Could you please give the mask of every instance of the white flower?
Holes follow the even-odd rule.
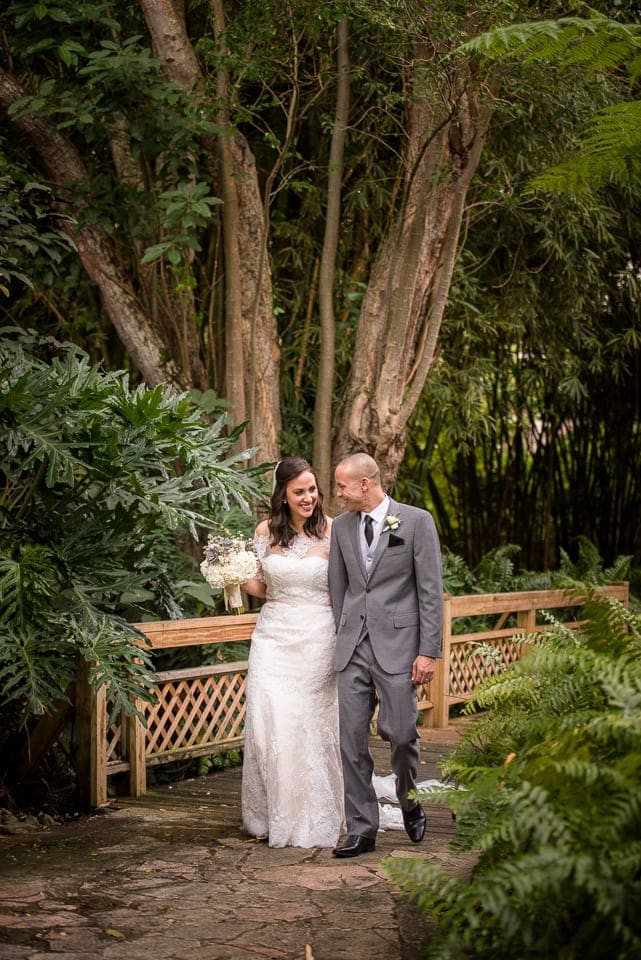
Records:
[[[392,531],[396,531],[402,523],[402,519],[396,515],[392,514],[388,514],[384,519],[383,523],[386,530]]]
[[[205,558],[200,565],[200,572],[213,589],[224,589],[227,609],[241,607],[239,585],[251,579],[256,575],[258,567],[257,559],[250,541],[231,537],[214,537],[209,540],[205,553]]]

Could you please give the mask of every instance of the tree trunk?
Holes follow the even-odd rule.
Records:
[[[24,726],[16,737],[16,742],[12,744],[13,750],[10,766],[13,784],[34,779],[45,756],[58,739],[74,710],[73,698],[74,692],[72,687],[67,692],[67,696],[57,702],[52,710],[38,718],[32,728]]]
[[[172,273],[166,270],[162,262],[142,264],[147,243],[141,238],[134,236],[130,238],[137,277],[137,288],[142,306],[151,326],[158,331],[166,345],[166,349],[180,368],[182,384],[204,390],[209,386],[207,373],[203,358],[199,332],[195,321],[196,307],[193,289],[181,287]],[[143,192],[147,189],[145,173],[139,161],[133,155],[128,123],[124,117],[114,127],[110,142],[111,155],[119,180],[133,189]],[[194,251],[184,251],[185,265],[194,263]]]
[[[174,361],[167,358],[166,346],[148,321],[129,279],[120,267],[114,246],[103,228],[98,224],[85,222],[84,226],[76,230],[71,224],[66,228],[75,242],[82,265],[99,289],[104,307],[132,360],[150,387],[162,382],[180,382],[180,374]],[[86,184],[90,193],[91,183],[84,165],[73,144],[55,130],[46,120],[28,114],[14,119],[14,123],[27,135],[54,182],[60,186]],[[13,78],[0,68],[0,104],[6,109],[26,93]],[[72,216],[80,212],[67,205],[67,210]]]
[[[436,345],[453,271],[467,190],[479,161],[490,114],[458,80],[439,114],[434,108],[437,98],[408,91],[409,115],[403,197],[375,263],[360,312],[350,378],[335,441],[336,460],[362,449],[378,460],[386,485],[395,478],[404,453],[406,424],[418,400],[435,355]],[[416,67],[412,77],[416,90],[431,89]]]
[[[190,91],[198,84],[201,78],[201,69],[186,28],[184,4],[183,0],[140,0],[140,4],[151,38],[154,52],[162,64],[165,75],[183,90]]]
[[[224,203],[222,212],[225,256],[226,395],[234,405],[234,415],[237,422],[249,416],[248,443],[260,447],[260,459],[276,459],[279,454],[280,415],[278,330],[273,311],[271,281],[266,249],[266,230],[263,224],[263,210],[254,158],[244,137],[231,131],[228,116],[218,116],[225,133],[216,140],[208,138],[211,154],[219,157],[220,188]],[[202,72],[187,32],[183,0],[140,0],[155,52],[162,64],[166,76],[184,90],[197,91],[202,81]],[[224,10],[222,0],[212,0],[216,36],[219,40],[224,27]],[[219,110],[224,102],[225,75],[220,71],[218,78]]]
[[[339,233],[344,150],[349,111],[349,20],[344,16],[338,23],[337,68],[337,93],[335,115],[330,150],[325,231],[319,273],[320,351],[318,382],[315,400],[314,419],[313,460],[321,489],[328,494],[331,488],[332,424],[332,413],[335,376],[335,345],[334,286],[336,255]]]
[[[243,341],[241,294],[241,258],[239,246],[240,218],[231,140],[232,135],[228,108],[229,88],[228,70],[219,64],[216,74],[216,90],[218,105],[217,121],[220,131],[217,142],[220,181],[223,203],[223,241],[225,272],[225,326],[226,340],[225,395],[231,402],[237,424],[246,420],[246,411],[244,383]],[[213,0],[214,24],[214,35],[218,44],[224,49],[223,37],[225,26],[223,0]],[[247,446],[247,438],[245,433],[239,441],[243,446]]]
[[[258,178],[254,158],[245,137],[237,132],[231,139],[239,215],[239,244],[242,251],[241,270],[241,306],[246,410],[249,418],[248,433],[250,445],[259,447],[258,461],[279,459],[281,422],[280,397],[280,356],[278,326],[273,310],[271,274],[266,247],[266,240],[268,223],[258,187]]]

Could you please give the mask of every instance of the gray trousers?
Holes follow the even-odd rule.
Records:
[[[372,783],[373,761],[369,748],[369,727],[376,704],[376,693],[379,701],[378,734],[391,745],[391,769],[396,776],[397,796],[402,809],[407,810],[414,808],[415,801],[408,800],[407,793],[415,788],[420,750],[418,730],[416,726],[417,714],[416,692],[409,674],[390,674],[382,670],[375,657],[367,635],[358,645],[345,669],[337,674],[340,728],[340,742],[344,777],[346,826],[348,834],[376,838],[379,824],[378,800]]]

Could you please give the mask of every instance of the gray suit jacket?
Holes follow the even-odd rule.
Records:
[[[350,512],[339,516],[333,521],[329,563],[329,586],[337,633],[335,667],[339,672],[346,666],[360,638],[367,632],[375,655],[382,668],[389,673],[411,672],[411,666],[417,654],[434,657],[441,656],[443,608],[440,546],[433,518],[427,511],[390,500],[388,513],[398,516],[402,522],[394,532],[383,526],[367,579],[359,541],[360,513]]]

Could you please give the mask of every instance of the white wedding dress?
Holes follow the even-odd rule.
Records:
[[[339,742],[336,679],[334,668],[335,624],[329,600],[327,575],[329,540],[310,539],[303,534],[297,536],[288,549],[269,547],[269,537],[253,538],[267,592],[251,642],[246,693],[245,739],[241,799],[244,829],[254,837],[267,837],[270,847],[334,847],[344,826],[343,784]]]

